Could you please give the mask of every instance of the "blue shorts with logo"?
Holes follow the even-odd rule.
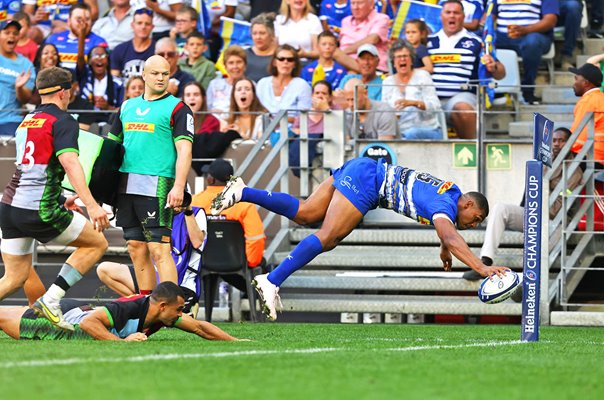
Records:
[[[378,166],[378,161],[368,158],[363,157],[353,159],[347,162],[341,167],[332,171],[334,181],[333,186],[340,192],[364,215],[370,210],[377,208],[379,201],[379,191],[381,183],[384,179],[377,174]]]

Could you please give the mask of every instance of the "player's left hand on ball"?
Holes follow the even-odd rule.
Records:
[[[485,273],[480,274],[486,277],[488,276],[490,278],[495,275],[501,277],[511,270],[507,267],[499,266],[493,266],[489,267],[485,267],[484,269]]]

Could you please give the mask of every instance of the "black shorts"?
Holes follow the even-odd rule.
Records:
[[[162,198],[138,195],[126,194],[118,194],[116,222],[118,226],[122,227],[124,231],[124,238],[127,240],[134,240],[148,242],[170,243],[173,214],[173,208],[165,208],[166,199]]]
[[[133,282],[134,293],[136,294],[140,293],[140,289],[138,285],[138,282],[136,276],[135,270],[133,266],[128,266],[129,271]]]
[[[66,209],[62,206],[57,206],[52,212],[44,214],[44,220],[42,217],[42,212],[38,210],[32,210],[14,207],[4,203],[0,203],[0,224],[3,239],[13,239],[26,237],[35,239],[43,243],[45,243],[57,237],[67,230],[72,222],[74,215],[72,211]]]

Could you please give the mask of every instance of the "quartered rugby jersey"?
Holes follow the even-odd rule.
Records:
[[[31,113],[27,115],[16,130],[16,171],[4,190],[2,202],[19,208],[42,211],[55,209],[58,203],[61,192],[61,185],[65,172],[58,159],[59,155],[66,152],[78,152],[78,137],[79,127],[77,122],[67,113],[61,110],[54,104],[42,104]]]
[[[454,183],[440,179],[428,173],[420,172],[406,167],[389,165],[381,158],[378,162],[378,174],[383,174],[384,178],[379,193],[379,201],[380,207],[390,209],[426,225],[433,224],[433,218],[435,214],[445,214],[454,225],[457,217],[457,203],[462,194],[459,188]]]

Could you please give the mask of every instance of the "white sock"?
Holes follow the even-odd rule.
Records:
[[[52,284],[47,291],[44,296],[44,299],[52,302],[57,303],[64,297],[66,292],[62,288],[55,284]]]

